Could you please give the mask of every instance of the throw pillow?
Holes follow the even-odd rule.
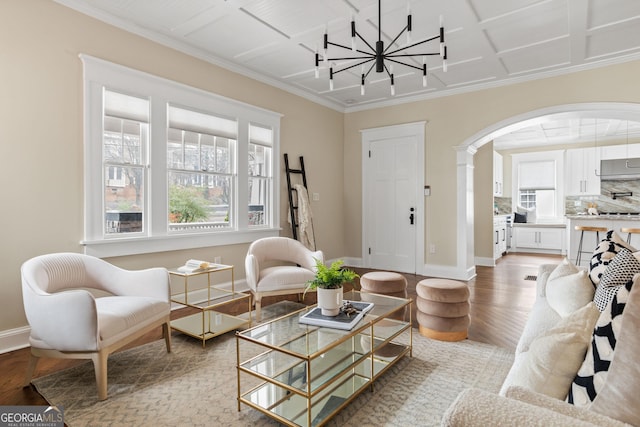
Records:
[[[599,284],[601,277],[609,263],[622,248],[625,248],[633,252],[637,251],[628,244],[613,230],[609,230],[606,234],[605,238],[599,243],[594,252],[589,267],[589,276],[595,288]]]
[[[613,418],[631,425],[640,425],[640,379],[640,363],[638,363],[638,355],[640,351],[640,300],[640,286],[634,284],[628,297],[616,348],[615,358],[607,374],[607,382],[594,401],[590,410]],[[640,275],[633,280],[637,281]]]
[[[514,364],[499,393],[503,394],[511,386],[521,386],[542,394],[559,399],[564,399],[574,378],[584,359],[591,336],[592,330],[600,313],[592,301],[586,305],[560,321],[556,326],[537,337],[531,344],[528,351],[521,354]]]
[[[589,407],[605,384],[609,368],[613,359],[618,335],[620,334],[621,328],[622,316],[629,294],[634,282],[630,281],[619,289],[604,311],[600,315],[596,324],[586,356],[571,385],[567,398],[568,402],[580,407]]]
[[[634,275],[640,272],[640,262],[638,259],[639,253],[634,253],[623,247],[614,257],[610,262],[603,273],[600,282],[597,287],[595,292],[594,301],[599,310],[602,312],[621,286],[625,285],[628,281],[633,280]]]
[[[562,263],[557,266],[549,275],[548,280],[554,280],[554,279],[576,273],[580,271],[576,266],[565,257],[562,262]]]
[[[575,273],[552,278],[554,271],[549,278],[546,289],[546,294],[548,303],[560,316],[565,317],[594,300],[594,289],[586,271],[579,271]]]

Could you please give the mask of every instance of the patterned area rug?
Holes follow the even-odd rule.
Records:
[[[231,332],[208,341],[204,349],[199,341],[182,335],[173,334],[172,353],[166,353],[163,340],[158,341],[112,355],[109,359],[109,375],[108,400],[97,401],[93,366],[90,362],[34,380],[34,385],[50,404],[64,406],[66,424],[70,426],[174,426],[178,425],[273,426],[280,424],[245,405],[237,411],[236,344],[235,334]],[[380,377],[375,384],[373,392],[366,390],[333,418],[327,426],[403,426],[407,425],[438,426],[443,413],[462,390],[468,387],[475,387],[497,392],[513,361],[513,353],[508,350],[468,340],[452,343],[431,340],[423,337],[414,329],[413,340],[413,358],[406,357]],[[265,312],[264,318],[272,317],[274,313]],[[271,309],[283,311],[282,305]]]

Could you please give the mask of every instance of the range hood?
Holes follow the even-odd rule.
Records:
[[[640,158],[630,158],[628,159],[621,159],[601,160],[600,169],[600,176],[601,180],[623,180],[640,179]]]

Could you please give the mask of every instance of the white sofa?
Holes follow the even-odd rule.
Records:
[[[441,426],[489,426],[494,425],[517,426],[619,426],[640,425],[640,363],[637,356],[640,351],[640,284],[632,287],[621,319],[621,332],[617,339],[614,356],[608,371],[605,386],[587,409],[564,402],[564,398],[550,397],[546,390],[544,394],[518,384],[517,371],[537,337],[547,336],[563,317],[551,306],[547,297],[547,281],[556,265],[542,265],[538,271],[536,300],[517,346],[514,363],[499,394],[476,389],[468,389],[462,392],[445,413]],[[565,359],[565,354],[561,351],[552,359],[548,359],[549,364]],[[593,329],[589,320],[585,333],[590,338]],[[551,382],[557,380],[555,372],[548,378]],[[543,389],[550,384],[542,384]]]

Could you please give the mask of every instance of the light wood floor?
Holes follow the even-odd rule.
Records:
[[[499,260],[495,268],[485,267],[477,267],[477,277],[469,281],[471,310],[471,325],[469,331],[469,339],[492,344],[514,350],[524,326],[529,311],[535,299],[535,281],[525,280],[525,275],[537,275],[537,268],[542,263],[561,263],[561,257],[553,256],[518,254],[509,254]],[[22,384],[29,357],[29,349],[22,349],[0,355],[0,405],[44,405],[48,403],[31,387],[23,388]],[[43,359],[39,362],[35,376],[42,376],[86,361]],[[406,275],[408,282],[409,297],[416,298],[416,284],[426,277],[414,275]],[[160,330],[150,334],[132,345],[136,345],[161,338]],[[188,313],[182,310],[176,310],[171,317],[180,317]],[[275,302],[279,297],[263,300],[264,305]],[[304,302],[312,303],[314,297],[310,293]],[[361,274],[368,270],[354,269]],[[214,345],[215,338],[206,345]]]

